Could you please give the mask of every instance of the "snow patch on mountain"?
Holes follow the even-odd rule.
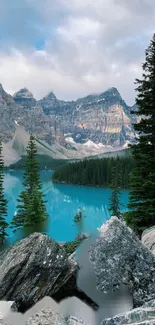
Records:
[[[97,148],[97,149],[105,147],[102,143],[97,144],[90,140],[87,141],[87,142],[82,145],[84,145],[90,148],[91,147]]]
[[[127,140],[123,146],[123,148],[128,148],[129,144],[131,144],[131,142]]]
[[[67,137],[65,138],[66,142],[74,144],[76,143],[73,139],[72,137]]]
[[[18,122],[15,120],[15,124],[18,126],[20,126]]]
[[[97,102],[100,102],[105,101],[105,98],[101,98],[103,99],[98,99]]]

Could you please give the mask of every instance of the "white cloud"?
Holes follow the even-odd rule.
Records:
[[[76,37],[89,38],[87,39],[96,37],[100,27],[100,23],[87,17],[76,17],[78,18],[69,17],[67,23],[67,24],[58,27],[57,30],[58,34],[59,34],[67,39],[72,40],[76,39]]]
[[[0,54],[0,79],[6,91],[12,94],[19,89],[23,87],[29,88],[37,99],[39,99],[50,91],[54,91],[59,98],[64,99],[72,99],[86,95],[89,93],[100,92],[104,91],[105,89],[114,85],[117,85],[121,93],[127,98],[128,96],[128,90],[132,81],[137,66],[132,65],[128,67],[128,69],[121,70],[121,79],[120,76],[120,66],[112,66],[104,75],[101,71],[96,73],[90,70],[90,73],[86,71],[86,73],[78,76],[69,74],[63,74],[61,70],[57,66],[54,61],[54,58],[44,51],[36,52],[24,54],[18,51],[14,50],[9,54]],[[128,81],[126,78],[126,72],[128,75]],[[140,71],[136,70],[136,75]]]
[[[148,44],[153,33],[155,14],[155,3],[151,0],[132,0],[128,1],[120,0],[51,0],[44,0],[44,4],[41,0],[20,0],[20,5],[21,18],[12,17],[8,0],[2,0],[2,8],[5,13],[5,27],[7,24],[7,32],[3,39],[0,42],[1,47],[0,58],[0,81],[8,92],[12,93],[25,86],[33,92],[35,97],[40,98],[53,90],[57,96],[62,99],[74,99],[91,93],[104,91],[109,87],[113,86],[117,87],[123,97],[129,104],[133,104],[134,100],[134,79],[141,76],[141,64],[144,59],[144,51]],[[35,42],[42,40],[46,43],[43,51],[35,50]],[[21,24],[22,16],[24,25],[24,30]],[[11,29],[12,25],[13,34],[8,33]],[[15,9],[19,0],[13,0],[16,4]],[[27,16],[31,11],[34,15]],[[4,23],[2,19],[0,24]]]

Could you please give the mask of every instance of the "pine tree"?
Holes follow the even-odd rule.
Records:
[[[2,243],[7,235],[6,228],[7,230],[8,224],[6,221],[7,213],[7,201],[4,196],[4,190],[3,186],[4,174],[3,169],[4,171],[4,163],[2,153],[2,143],[0,139],[0,244]]]
[[[121,169],[120,164],[120,160],[118,156],[117,159],[115,163],[115,166],[113,167],[111,181],[113,190],[110,198],[110,202],[109,211],[111,211],[112,215],[114,215],[118,217],[119,219],[120,215],[120,184],[121,180],[120,169]]]
[[[35,142],[35,138],[31,134],[27,148],[27,154],[25,166],[25,170],[23,180],[23,185],[24,189],[21,193],[18,199],[17,214],[13,218],[12,225],[16,227],[23,226],[33,226],[47,219],[47,215],[46,211],[45,202],[43,199],[42,186],[40,179],[38,164],[36,158],[37,151]]]
[[[144,64],[142,65],[143,69],[142,80],[136,79],[137,89],[136,87],[137,95],[136,101],[137,107],[137,112],[131,112],[138,116],[138,121],[134,124],[134,128],[138,135],[137,138],[137,144],[132,146],[134,167],[131,180],[131,188],[129,204],[130,211],[126,214],[126,220],[129,225],[138,232],[140,233],[147,227],[155,225],[155,34],[145,54],[146,59]]]
[[[78,229],[78,235],[79,237],[82,233],[83,229],[83,219],[84,217],[83,212],[86,211],[82,208],[80,206],[77,213],[74,217],[74,221],[77,225]]]

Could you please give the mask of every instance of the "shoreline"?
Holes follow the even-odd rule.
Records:
[[[72,183],[64,181],[59,181],[52,178],[51,177],[51,181],[56,184],[72,185],[75,186],[84,187],[88,187],[92,188],[95,187],[93,188],[106,189],[111,189],[112,191],[113,187],[107,186],[101,186],[93,184],[84,184],[86,185],[82,184]],[[131,189],[129,188],[122,188],[124,187],[120,188],[121,192],[122,190],[126,190],[129,191]]]

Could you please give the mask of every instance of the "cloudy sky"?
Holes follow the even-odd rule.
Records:
[[[121,94],[128,104],[133,104],[135,95],[134,88],[134,79],[141,76],[141,64],[144,60],[144,51],[153,35],[155,28],[155,0],[0,0],[0,80],[5,90],[12,94],[24,86],[33,92],[34,96],[38,99],[46,95],[49,91],[53,91],[58,98],[68,100],[77,98],[92,93],[101,92],[112,86],[117,87]]]

